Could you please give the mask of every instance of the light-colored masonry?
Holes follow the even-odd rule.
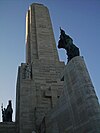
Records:
[[[66,66],[65,66],[64,62],[59,61],[59,59],[53,32],[52,26],[48,9],[44,5],[40,4],[34,3],[29,8],[26,15],[26,63],[21,63],[18,70],[18,74],[16,88],[16,121],[8,123],[0,123],[0,133],[100,133],[100,108],[97,97],[84,61],[83,57],[77,56],[70,60]]]

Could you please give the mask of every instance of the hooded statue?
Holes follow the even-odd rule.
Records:
[[[60,39],[58,43],[58,48],[62,48],[66,50],[68,57],[68,63],[73,57],[77,56],[80,56],[79,48],[74,45],[73,42],[72,38],[68,35],[65,34],[65,31],[60,28]]]

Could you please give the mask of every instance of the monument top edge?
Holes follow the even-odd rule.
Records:
[[[82,56],[76,56],[70,60],[67,64],[70,64],[70,62],[82,60],[84,60],[84,57]]]
[[[39,3],[33,3],[31,4],[29,5],[31,6],[38,5],[45,6],[43,4]]]

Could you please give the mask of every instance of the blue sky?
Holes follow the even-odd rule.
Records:
[[[99,79],[100,73],[100,61],[99,57],[100,51],[100,0],[0,0],[0,106],[3,102],[5,108],[6,107],[8,100],[11,99],[14,110],[14,115],[15,113],[15,105],[16,87],[16,83],[17,73],[18,67],[20,64],[25,62],[25,19],[26,11],[27,11],[30,4],[35,2],[44,4],[44,5],[48,7],[50,14],[52,22],[55,37],[56,43],[57,45],[59,38],[59,27],[61,26],[66,32],[68,34],[73,38],[74,44],[78,46],[80,48],[81,54],[84,58],[89,72],[94,86],[98,97],[100,100],[100,83]],[[59,51],[58,49],[60,60],[61,60],[66,62],[66,55],[65,51],[60,49]],[[1,119],[1,114],[0,116],[0,121]],[[13,115],[13,119],[14,121],[14,117]]]

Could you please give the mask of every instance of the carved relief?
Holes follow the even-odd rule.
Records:
[[[32,73],[31,66],[28,64],[24,66],[22,76],[23,79],[31,79],[32,77]]]
[[[39,28],[46,28],[46,25],[40,24],[39,23]]]

